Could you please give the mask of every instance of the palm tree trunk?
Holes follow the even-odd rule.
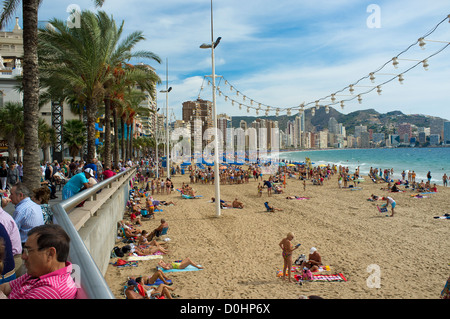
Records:
[[[121,128],[122,132],[121,137],[121,157],[125,162],[125,125],[124,120],[125,119],[121,118]]]
[[[86,104],[87,120],[87,163],[92,163],[95,156],[95,122],[97,115],[97,107],[96,102],[92,100],[88,100]]]
[[[111,102],[109,98],[108,98],[106,99],[105,100],[105,120],[104,141],[104,157],[105,167],[109,167],[111,168],[111,134]]]
[[[118,164],[120,159],[119,154],[119,140],[118,123],[117,110],[114,106],[113,111],[113,115],[114,135],[114,163],[116,168],[118,168]]]
[[[23,183],[31,190],[40,187],[41,173],[39,163],[39,148],[38,129],[39,107],[39,87],[38,64],[37,48],[38,42],[38,34],[37,30],[38,22],[38,12],[39,0],[22,0],[23,24],[23,46],[24,50],[23,69],[23,96],[24,118],[24,146],[23,171],[24,169]]]

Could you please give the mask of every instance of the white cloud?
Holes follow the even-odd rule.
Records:
[[[406,48],[433,27],[450,13],[447,0],[422,1],[418,0],[379,0],[375,1],[347,0],[326,1],[322,0],[281,0],[219,1],[214,2],[214,37],[222,36],[222,40],[216,51],[216,73],[224,76],[246,95],[265,104],[276,106],[294,106],[304,101],[310,102],[339,90],[377,68]],[[116,20],[125,22],[125,32],[143,30],[147,40],[139,45],[138,49],[149,50],[159,55],[164,60],[161,65],[152,64],[165,82],[165,59],[169,59],[169,84],[175,89],[170,94],[170,104],[181,118],[181,103],[197,97],[204,75],[211,74],[211,51],[198,49],[200,44],[211,40],[210,11],[210,2],[202,0],[169,0],[164,2],[135,0],[122,1],[108,0],[102,9],[113,15]],[[380,97],[375,91],[366,95],[361,106],[356,100],[346,104],[345,112],[361,109],[374,108],[381,112],[398,109],[404,112],[425,113],[450,119],[448,74],[450,70],[449,48],[429,61],[430,69],[427,73],[421,68],[417,68],[405,75],[404,85],[400,86],[397,82],[386,84]],[[40,20],[56,16],[62,19],[67,19],[66,7],[74,1],[56,1],[44,0],[40,10]],[[379,5],[381,12],[381,28],[368,29],[366,21],[370,14],[366,9],[372,3]],[[403,56],[414,59],[430,54],[441,44],[428,42],[425,51],[411,50]],[[430,39],[450,41],[450,24],[445,21]],[[224,102],[223,97],[218,97],[218,110],[238,114],[238,108]],[[93,9],[92,0],[81,0],[76,3],[83,9]],[[400,61],[401,68],[394,70],[390,65],[386,72],[399,72],[408,62]],[[204,98],[211,97],[210,89],[205,89]],[[240,113],[247,115],[245,109]]]

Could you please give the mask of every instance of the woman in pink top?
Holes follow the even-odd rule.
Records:
[[[10,299],[71,299],[75,298],[77,292],[77,288],[75,283],[71,277],[72,264],[67,261],[69,250],[70,239],[62,227],[56,224],[49,224],[47,225],[37,226],[29,231],[27,240],[24,245],[23,249],[22,258],[27,269],[27,273],[13,281],[0,285],[0,291]]]

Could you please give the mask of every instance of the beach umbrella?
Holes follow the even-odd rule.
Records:
[[[297,166],[294,164],[289,164],[286,166]]]
[[[326,167],[329,165],[325,164],[321,164],[317,166],[321,167]]]

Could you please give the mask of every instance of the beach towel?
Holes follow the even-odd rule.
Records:
[[[316,282],[346,282],[347,280],[343,274],[341,273],[337,273],[339,274],[313,274],[312,279],[307,281]],[[302,279],[302,275],[295,275],[294,277],[298,282],[305,281]]]
[[[313,274],[313,281],[320,282],[341,282],[345,281],[346,282],[347,280],[342,273],[337,273],[339,274],[330,274],[332,275],[324,274]]]
[[[127,261],[141,261],[148,260],[161,259],[164,257],[160,254],[156,255],[152,255],[140,256],[129,256],[127,259]]]
[[[164,284],[164,282],[160,279],[156,279],[154,283],[152,284],[148,284],[148,285],[146,284],[145,286],[159,286],[160,284]],[[169,283],[169,284],[172,283],[172,280],[168,279],[165,281]]]
[[[294,199],[299,200],[307,200],[311,198],[306,197],[297,197]]]
[[[195,271],[203,270],[198,268],[197,268],[191,265],[190,265],[183,269],[171,269],[167,270],[162,268],[158,266],[157,265],[157,269],[163,271],[163,273],[178,272]],[[201,266],[200,264],[199,266]]]
[[[195,196],[182,194],[182,198],[187,199],[192,199],[204,197],[201,195],[197,195]]]
[[[136,267],[138,266],[138,262],[136,261],[126,261],[122,259],[118,259],[115,263],[109,263],[118,268],[131,267]]]
[[[447,213],[442,216],[435,216],[434,219],[450,219],[450,214]]]

